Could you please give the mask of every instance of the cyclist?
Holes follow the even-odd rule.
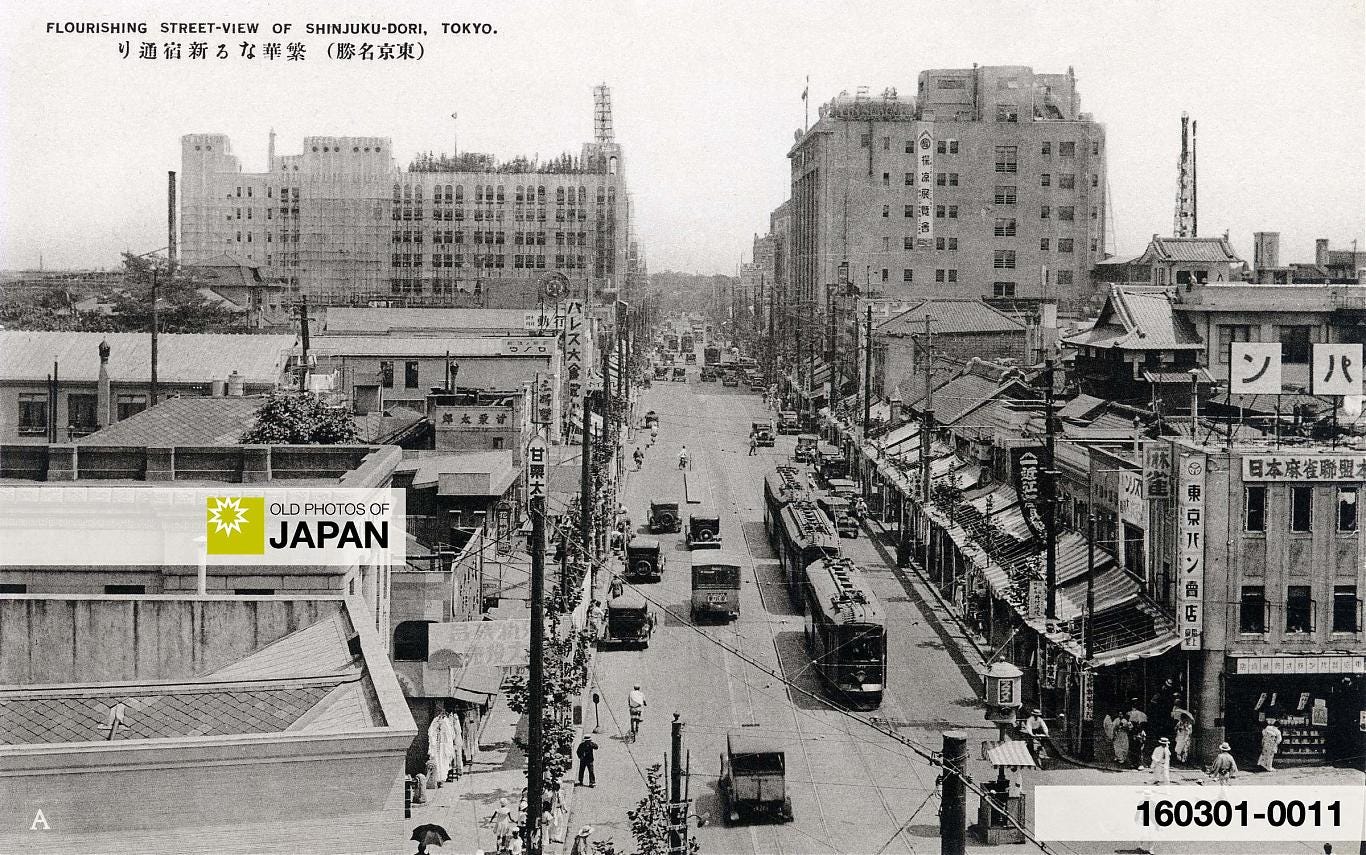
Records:
[[[645,456],[642,450],[638,446],[634,452],[633,457],[635,465],[635,470],[638,471],[641,469]]]
[[[657,439],[658,435],[658,427],[656,426],[651,429],[650,438],[650,447],[654,444]]]
[[[679,454],[679,470],[687,469],[689,464],[689,453],[685,444]]]
[[[643,711],[647,703],[638,683],[628,695],[628,704],[630,719],[630,734],[633,739],[638,735],[640,725],[643,718]]]
[[[1042,768],[1041,754],[1046,760],[1046,754],[1043,750],[1050,736],[1047,724],[1044,720],[1040,709],[1034,708],[1022,727],[1022,731],[1028,748],[1036,763]]]

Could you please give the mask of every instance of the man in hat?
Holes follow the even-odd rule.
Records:
[[[1231,748],[1228,742],[1223,742],[1219,747],[1219,752],[1209,770],[1210,776],[1217,780],[1222,787],[1235,778],[1238,771],[1237,765],[1231,754]]]
[[[583,780],[586,772],[589,780],[588,787],[595,787],[596,780],[594,764],[595,758],[595,752],[599,747],[589,734],[585,733],[576,750],[576,754],[580,762],[577,782],[576,786],[583,786]]]
[[[1024,724],[1023,731],[1027,744],[1028,749],[1036,764],[1039,764],[1039,753],[1040,743],[1048,738],[1049,734],[1048,727],[1042,716],[1041,709],[1036,708],[1031,710],[1031,713]]]
[[[1170,784],[1170,765],[1171,761],[1170,740],[1164,736],[1159,738],[1158,743],[1153,750],[1151,757],[1151,769],[1157,778],[1154,783]]]

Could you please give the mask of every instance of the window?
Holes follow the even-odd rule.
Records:
[[[1075,189],[1075,174],[1059,174],[1059,187],[1062,189]]]
[[[1011,104],[998,104],[996,107],[996,122],[1018,122],[1018,106]]]
[[[1050,250],[1050,238],[1045,237],[1040,239],[1040,250],[1045,252]]]
[[[1358,618],[1358,608],[1357,589],[1355,585],[1336,585],[1334,589],[1333,602],[1333,617],[1332,632],[1355,633],[1360,631],[1360,626]]]
[[[83,432],[94,431],[97,427],[97,395],[69,393],[68,398],[68,423],[75,432]]]
[[[276,589],[266,588],[252,588],[234,588],[234,594],[241,596],[267,596],[274,595]]]
[[[945,269],[936,269],[935,274],[935,280],[937,283],[941,283],[945,281],[945,277],[946,273]]]
[[[117,420],[122,421],[147,409],[147,396],[143,394],[122,394],[117,397],[116,404]]]
[[[146,594],[146,586],[139,584],[110,584],[104,586],[104,594],[127,595]]]
[[[904,182],[905,186],[913,186],[914,182],[914,172],[905,172],[904,175]]]
[[[1006,204],[1011,205],[1016,204],[1018,187],[1009,185],[997,185],[994,190],[994,196],[993,200],[995,204]]]
[[[957,205],[948,205],[948,219],[958,219],[959,208]]]
[[[1091,152],[1093,156],[1098,156],[1100,152],[1100,145],[1099,141],[1092,141],[1091,146]]]
[[[870,133],[865,133],[860,135],[860,146],[864,148],[870,148],[872,136]]]
[[[947,173],[941,172],[936,173],[936,186],[947,186]]]
[[[905,268],[903,271],[903,275],[902,282],[913,282],[913,270],[909,268]]]
[[[913,218],[915,206],[913,205],[904,205],[904,218]]]
[[[1074,221],[1075,211],[1074,206],[1058,206],[1058,219],[1061,221]]]
[[[949,173],[948,178],[948,183],[950,187],[954,187],[959,186],[959,173]]]
[[[1013,146],[997,146],[995,149],[995,171],[998,173],[1017,173],[1017,147]]]
[[[1012,250],[997,250],[994,252],[993,265],[994,269],[1014,269],[1016,265],[1016,253]]]
[[[954,237],[936,237],[935,242],[935,246],[936,250],[958,251],[958,238]]]
[[[882,139],[882,150],[890,150],[890,137],[884,136]]]
[[[1250,341],[1250,325],[1219,325],[1217,329],[1219,347],[1218,360],[1222,363],[1229,363],[1232,342],[1245,342]]]
[[[1057,251],[1061,253],[1070,253],[1074,251],[1074,239],[1070,238],[1060,238],[1057,242]]]
[[[938,154],[948,154],[955,155],[959,153],[959,141],[955,139],[950,139],[946,140],[938,140],[936,150]]]
[[[1098,174],[1092,173],[1090,177],[1090,185],[1093,189],[1098,187]]]
[[[394,629],[393,648],[393,657],[395,661],[427,661],[429,653],[429,621],[412,620],[400,622]]]
[[[883,185],[888,187],[890,184],[890,173],[884,172],[882,175]]]
[[[1042,173],[1040,176],[1040,186],[1046,188],[1051,186],[1051,174],[1047,173]]]
[[[1060,270],[1056,272],[1056,281],[1058,285],[1072,285],[1074,281],[1073,276],[1073,271],[1069,270]]]
[[[1305,485],[1290,486],[1290,532],[1307,532],[1312,531],[1313,487]]]
[[[937,205],[935,208],[935,217],[939,219],[945,218],[946,214],[946,205]]]
[[[993,282],[993,297],[1000,298],[1012,298],[1016,296],[1016,282]]]
[[[0,583],[0,594],[23,594],[27,593],[27,585],[20,583]]]
[[[1244,530],[1248,532],[1265,532],[1267,489],[1266,485],[1247,485],[1245,489],[1245,509]]]
[[[909,235],[903,237],[903,250],[914,250],[914,237]]]
[[[1047,205],[1042,205],[1040,209],[1040,219],[1050,219],[1051,215],[1051,206]]]
[[[1043,141],[1041,144],[1041,156],[1046,157],[1050,157],[1052,152],[1052,146],[1051,141]]]
[[[906,140],[904,144],[904,153],[910,154],[914,153],[914,140]]]
[[[889,281],[890,272],[888,268],[881,268],[881,281],[885,282]]]
[[[1076,145],[1075,141],[1063,141],[1059,143],[1059,157],[1074,157],[1076,153]]]
[[[994,235],[999,237],[1004,236],[1016,236],[1016,220],[1013,218],[996,218],[994,228]]]
[[[1337,491],[1337,531],[1342,532],[1356,532],[1358,527],[1358,487],[1339,487]]]
[[[394,384],[394,363],[391,361],[380,361],[380,372],[381,386],[384,388],[393,388]]]
[[[19,397],[19,412],[18,433],[23,434],[42,434],[48,431],[48,398],[46,394],[30,393],[21,393]]]
[[[1239,629],[1240,633],[1259,634],[1267,632],[1267,605],[1264,586],[1258,585],[1244,585],[1241,590],[1241,596],[1239,606]]]
[[[1281,344],[1284,362],[1294,364],[1308,364],[1310,360],[1311,326],[1280,326],[1278,331]]]
[[[1288,633],[1308,633],[1313,631],[1313,608],[1310,586],[1300,585],[1292,585],[1287,587],[1285,611],[1286,621],[1284,630]]]
[[[884,205],[882,209],[882,218],[889,218],[890,214],[890,205]]]

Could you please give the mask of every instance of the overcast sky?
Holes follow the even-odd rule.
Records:
[[[53,2],[0,12],[6,106],[0,117],[0,179],[5,187],[1,268],[46,267],[113,266],[124,247],[140,252],[165,246],[165,173],[179,167],[179,136],[191,132],[226,132],[247,171],[264,170],[268,129],[278,131],[277,153],[298,153],[306,134],[390,136],[401,164],[418,151],[450,149],[457,111],[460,149],[507,156],[575,152],[592,134],[592,85],[607,81],[650,269],[732,273],[788,192],[787,150],[803,120],[802,79],[811,78],[811,110],[843,89],[893,87],[910,95],[923,68],[1020,63],[1049,74],[1075,69],[1083,107],[1106,125],[1116,251],[1136,255],[1154,232],[1170,232],[1182,110],[1199,122],[1201,233],[1230,232],[1236,248],[1250,261],[1253,230],[1282,232],[1282,262],[1311,260],[1316,236],[1342,248],[1365,238],[1363,2],[980,2],[618,2],[496,2],[418,3]],[[415,62],[336,63],[324,56],[330,37],[301,35],[305,22],[424,22],[425,59]],[[305,41],[306,61],[121,59],[116,47],[123,40],[220,43]],[[258,21],[263,32],[255,36],[165,36],[156,31],[162,21]],[[47,21],[146,21],[149,35],[48,35]],[[440,35],[441,20],[491,23],[496,35]],[[294,25],[287,37],[266,33],[274,22]]]

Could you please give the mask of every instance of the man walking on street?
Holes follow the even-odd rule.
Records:
[[[582,786],[585,773],[587,773],[589,780],[588,787],[595,787],[594,753],[598,746],[592,739],[590,735],[585,734],[576,749],[576,753],[580,763],[578,775],[577,786]]]
[[[749,440],[749,456],[756,456],[758,445],[756,436],[752,434]]]
[[[1159,739],[1158,744],[1153,750],[1151,757],[1151,769],[1156,777],[1155,783],[1171,784],[1170,765],[1171,761],[1170,742],[1168,737],[1163,736]]]
[[[1237,765],[1231,754],[1231,748],[1228,742],[1223,742],[1219,747],[1219,753],[1216,757],[1209,771],[1210,776],[1216,779],[1222,788],[1235,778],[1238,771]]]

